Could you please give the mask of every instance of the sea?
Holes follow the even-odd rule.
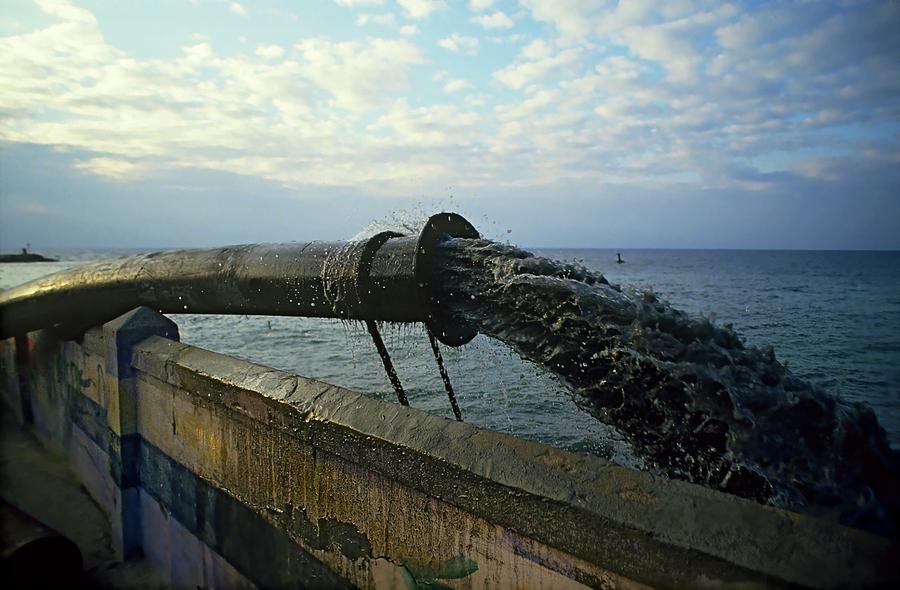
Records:
[[[537,255],[580,264],[604,274],[610,282],[648,290],[689,314],[706,317],[719,324],[731,324],[748,346],[773,346],[777,358],[800,378],[820,384],[837,397],[871,405],[894,448],[900,449],[900,252],[841,251],[537,249],[530,250]],[[617,433],[578,408],[564,383],[516,355],[503,344],[480,336],[461,348],[443,348],[443,355],[465,422],[578,452],[596,453],[628,464],[626,444]],[[173,314],[182,342],[352,389],[379,399],[396,401],[396,396],[365,326],[356,322],[294,317]],[[412,406],[449,418],[454,417],[422,325],[385,325],[383,337]],[[46,249],[40,252],[60,262],[0,264],[0,288],[8,288],[44,275],[99,259],[134,254],[142,250]],[[619,252],[625,263],[615,263]]]

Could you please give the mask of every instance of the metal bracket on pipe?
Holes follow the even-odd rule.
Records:
[[[328,255],[323,264],[322,271],[323,288],[325,296],[336,318],[347,319],[372,317],[371,311],[373,295],[373,287],[370,273],[375,255],[382,245],[390,239],[403,235],[392,231],[385,231],[376,234],[367,240],[363,241],[348,242]]]

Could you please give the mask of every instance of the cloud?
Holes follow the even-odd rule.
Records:
[[[502,119],[521,118],[531,116],[537,111],[549,106],[558,105],[560,101],[563,97],[563,93],[558,89],[537,89],[528,98],[512,105],[497,106],[498,114]]]
[[[607,5],[603,0],[520,0],[521,4],[530,11],[532,18],[537,21],[551,23],[563,38],[578,40],[585,38],[591,31],[594,23]]]
[[[359,14],[356,21],[358,25],[364,25],[371,22],[371,23],[383,26],[396,26],[396,17],[391,13],[384,13],[380,14]]]
[[[284,49],[280,46],[272,44],[262,44],[257,46],[254,53],[258,56],[267,59],[276,59],[282,57],[284,54]]]
[[[280,62],[272,63],[218,55],[207,42],[185,46],[181,56],[171,60],[135,59],[106,43],[96,24],[81,11],[61,11],[75,17],[26,34],[0,39],[0,82],[5,90],[0,96],[0,139],[9,142],[45,144],[99,153],[75,163],[77,170],[118,180],[142,174],[151,160],[155,169],[195,167],[254,175],[283,183],[316,182],[325,185],[384,180],[392,169],[367,166],[372,148],[356,141],[355,117],[390,100],[392,94],[407,88],[409,67],[424,61],[421,51],[406,40],[372,38],[341,43],[321,38],[305,39],[291,47]],[[262,54],[275,55],[269,47],[262,48]],[[46,109],[60,116],[44,117]]]
[[[245,7],[241,4],[236,2],[232,2],[229,7],[229,12],[241,16],[247,16],[248,13]]]
[[[470,18],[470,21],[488,29],[503,29],[513,27],[514,23],[506,14],[501,11],[497,11],[489,15],[481,15]]]
[[[446,104],[423,107],[412,107],[405,101],[401,100],[392,104],[390,109],[367,127],[368,131],[380,132],[386,136],[382,144],[396,152],[422,154],[422,148],[437,149],[445,155],[453,154],[454,158],[449,161],[436,158],[429,166],[444,169],[446,174],[448,165],[453,166],[461,160],[466,163],[466,169],[475,172],[480,166],[474,162],[478,155],[470,149],[480,141],[475,130],[486,121],[482,114],[467,111],[459,106]]]
[[[78,7],[67,1],[63,0],[35,0],[35,3],[41,11],[49,15],[58,17],[67,22],[80,25],[92,25],[96,24],[96,20],[92,13],[85,9]]]
[[[552,44],[543,39],[536,39],[524,47],[521,52],[521,57],[533,60],[544,59],[548,58],[552,55],[553,48]]]
[[[607,91],[637,93],[640,87],[635,84],[628,84],[636,81],[650,69],[643,62],[620,55],[613,55],[598,63],[594,68],[598,81]]]
[[[288,188],[339,186],[365,193],[418,194],[451,186],[477,194],[496,189],[625,186],[664,192],[675,185],[698,191],[786,191],[792,182],[840,183],[861,169],[835,163],[898,152],[900,78],[895,74],[900,45],[892,23],[900,22],[900,6],[887,2],[843,5],[840,11],[825,3],[727,6],[711,2],[629,3],[549,2],[527,0],[515,17],[526,37],[502,38],[517,46],[497,48],[484,60],[465,60],[465,71],[432,45],[460,54],[485,53],[485,34],[434,36],[430,27],[383,31],[389,38],[369,37],[352,26],[358,15],[348,11],[343,17],[356,38],[302,37],[229,50],[204,38],[191,39],[174,57],[139,57],[110,42],[92,13],[66,2],[41,2],[42,24],[0,39],[0,139],[6,145],[39,144],[79,155],[71,160],[79,176],[129,182],[190,170],[215,171],[260,179]],[[435,77],[429,55],[448,62],[447,72]],[[359,16],[366,25],[378,22],[368,13]],[[464,23],[473,15],[464,11],[456,20]]]
[[[407,24],[409,25],[404,25],[399,28],[399,32],[404,35],[419,35],[420,31],[419,27],[413,24]]]
[[[490,8],[494,5],[495,0],[469,0],[468,7],[470,11],[477,12],[481,12],[486,10]]]
[[[448,93],[452,93],[473,87],[469,81],[462,79],[450,79],[444,84],[443,88],[444,92]]]
[[[333,0],[336,4],[347,7],[370,6],[382,5],[384,0]]]
[[[494,78],[507,86],[517,90],[531,83],[540,81],[556,70],[578,64],[583,54],[583,50],[577,47],[561,50],[554,54],[542,47],[538,49],[532,43],[522,51],[516,62],[494,73]]]
[[[78,160],[73,164],[73,168],[100,176],[107,177],[116,180],[130,180],[141,176],[145,171],[145,167],[130,161],[123,159],[104,157],[99,157],[86,160]]]
[[[457,33],[453,33],[450,37],[444,38],[438,41],[439,46],[455,53],[459,53],[472,56],[476,55],[479,43],[478,38],[463,36]]]
[[[408,17],[415,20],[427,18],[434,12],[446,9],[447,6],[444,0],[397,0],[397,4],[403,8]]]
[[[702,42],[706,31],[718,24],[726,21],[735,15],[735,9],[728,4],[708,11],[699,11],[667,22],[626,26],[610,33],[611,37],[621,44],[626,45],[634,56],[657,63],[664,69],[669,80],[676,83],[692,82],[699,73],[698,70],[711,52],[710,48]]]
[[[527,35],[519,33],[514,34],[500,35],[491,35],[486,37],[490,42],[500,44],[517,44],[530,39]]]
[[[340,106],[352,110],[364,109],[379,101],[386,92],[405,88],[407,81],[406,66],[423,62],[423,56],[417,47],[405,40],[371,39],[359,41],[334,42],[319,38],[301,41],[295,45],[301,62],[300,71],[318,87],[329,92]]]

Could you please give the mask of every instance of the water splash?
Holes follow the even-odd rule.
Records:
[[[517,248],[484,240],[451,239],[445,243],[435,268],[440,269],[437,297],[456,319],[513,347],[519,354],[560,376],[571,388],[576,403],[596,418],[618,429],[650,470],[775,506],[810,513],[884,534],[896,534],[900,509],[897,453],[889,448],[885,432],[868,406],[839,400],[822,389],[794,377],[775,357],[771,348],[746,347],[732,329],[716,326],[708,319],[694,319],[659,300],[651,293],[625,289],[582,267],[539,258]]]
[[[347,241],[364,241],[381,232],[392,231],[404,235],[417,235],[428,220],[429,216],[424,208],[399,209],[380,219],[374,220],[368,223]]]

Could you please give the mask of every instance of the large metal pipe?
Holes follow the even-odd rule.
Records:
[[[428,280],[434,273],[430,266],[434,250],[444,237],[478,237],[478,232],[463,217],[449,212],[431,216],[419,236],[408,237],[392,232],[382,232],[367,240],[354,242],[300,242],[158,252],[96,262],[44,277],[0,293],[0,339],[52,326],[65,335],[76,335],[92,325],[103,323],[138,306],[147,306],[165,313],[238,314],[278,315],[425,323],[444,344],[459,345],[471,339],[475,333],[463,326],[450,325],[430,295]]]
[[[74,542],[5,501],[0,501],[0,577],[9,588],[35,587],[35,588],[70,587],[78,583],[82,568],[82,554]]]

